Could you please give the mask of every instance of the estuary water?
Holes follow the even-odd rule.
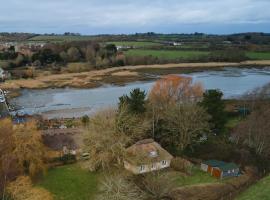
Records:
[[[22,90],[22,95],[16,98],[11,100],[11,104],[14,105],[19,113],[28,114],[42,114],[47,118],[63,118],[78,117],[91,114],[99,109],[106,107],[115,106],[118,102],[118,98],[124,94],[128,94],[133,88],[140,88],[148,92],[154,84],[154,80],[147,82],[136,82],[130,83],[124,86],[106,85],[97,88],[89,89],[80,89],[66,88],[62,89]],[[178,74],[185,76],[192,77],[195,82],[201,82],[205,89],[220,89],[224,94],[224,98],[237,98],[246,93],[270,82],[270,67],[260,68],[228,68],[228,67],[221,70],[210,70],[185,74]]]

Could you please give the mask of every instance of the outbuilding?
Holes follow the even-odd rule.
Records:
[[[239,166],[234,163],[227,163],[222,161],[214,160],[209,160],[201,163],[201,170],[207,172],[213,176],[221,179],[225,177],[234,177],[239,175],[240,171]]]

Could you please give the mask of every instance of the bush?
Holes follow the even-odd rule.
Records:
[[[79,63],[69,63],[67,66],[67,68],[68,72],[73,73],[78,73],[82,72],[89,71],[94,68],[90,65],[88,64],[90,63],[83,63],[77,62]]]
[[[10,183],[7,189],[8,192],[13,200],[41,200],[39,199],[46,200],[53,200],[53,197],[51,193],[44,189],[43,188],[33,187],[32,181],[31,181],[30,177],[25,176],[21,176],[16,179],[16,181]]]
[[[191,174],[191,172],[193,165],[191,162],[185,159],[179,157],[175,157],[171,162],[171,167],[176,171],[185,172],[183,173]]]

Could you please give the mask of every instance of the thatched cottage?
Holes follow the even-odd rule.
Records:
[[[135,174],[141,174],[166,168],[170,166],[173,156],[164,149],[157,143],[152,139],[145,139],[147,140],[142,140],[133,145],[126,149],[126,155],[124,163],[124,167],[129,171]]]

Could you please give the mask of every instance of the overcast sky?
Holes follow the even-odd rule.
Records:
[[[270,0],[0,0],[0,33],[5,31],[12,32],[58,33],[69,32],[78,32],[83,34],[126,33],[144,32],[177,33],[186,33],[195,32],[214,33],[221,34],[225,33],[248,32],[270,32]]]

